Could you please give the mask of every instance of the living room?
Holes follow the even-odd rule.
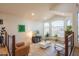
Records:
[[[75,38],[74,42],[75,46],[79,47],[78,46],[77,37],[77,31],[74,30],[77,30],[77,24],[75,19],[77,19],[77,16],[73,17],[73,16],[77,14],[77,10],[78,4],[71,4],[67,3],[67,4],[62,3],[64,4],[59,3],[61,4],[53,3],[47,3],[43,4],[45,3],[35,4],[30,3],[28,4],[7,4],[3,3],[5,4],[0,4],[0,18],[1,22],[0,27],[2,28],[4,27],[7,32],[7,35],[8,33],[10,40],[13,35],[15,35],[16,43],[18,43],[20,44],[16,44],[18,45],[24,45],[24,42],[27,46],[29,43],[30,47],[29,49],[29,47],[25,50],[24,48],[24,52],[22,49],[21,55],[23,53],[27,50],[28,50],[26,55],[33,56],[55,56],[60,55],[60,51],[64,48],[60,49],[62,48],[55,49],[54,45],[52,45],[53,47],[52,49],[50,46],[51,41],[54,44],[55,44],[56,41],[62,42],[66,40],[64,40],[65,35],[64,35],[68,25],[70,29],[67,29],[69,30],[73,30],[71,31],[74,32]],[[16,54],[13,55],[16,55],[20,54],[18,51]],[[40,38],[38,39],[35,38]],[[11,43],[10,41],[8,42]],[[22,42],[20,43],[18,42]],[[25,55],[24,53],[23,55]],[[4,34],[3,35],[4,37]]]

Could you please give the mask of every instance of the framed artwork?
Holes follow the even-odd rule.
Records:
[[[25,25],[18,25],[18,32],[25,32]]]

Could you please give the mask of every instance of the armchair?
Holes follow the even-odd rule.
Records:
[[[25,43],[23,42],[19,42],[21,43],[17,43],[16,46],[15,52],[15,56],[23,56],[28,55],[30,47],[30,45],[25,45]]]

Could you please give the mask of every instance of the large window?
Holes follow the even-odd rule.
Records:
[[[51,32],[52,36],[58,35],[60,37],[64,37],[64,21],[60,20],[56,21],[54,21],[50,24],[52,24],[52,34]]]
[[[44,25],[44,35],[45,37],[48,32],[49,34],[49,22],[45,22]]]
[[[45,22],[44,25],[44,37],[46,34],[50,34],[52,36],[58,35],[58,37],[64,37],[64,21],[62,20],[57,20],[55,21],[49,22]]]
[[[72,26],[72,22],[71,17],[68,17],[66,22],[66,26]]]

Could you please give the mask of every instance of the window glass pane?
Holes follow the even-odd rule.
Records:
[[[64,37],[64,21],[58,20],[60,21],[53,21],[52,24],[52,36],[58,35],[60,37]]]
[[[68,18],[67,20],[67,24],[65,25],[69,26],[72,25],[72,21],[71,18]]]
[[[48,32],[49,34],[49,23],[47,22],[45,23],[44,24],[44,34],[45,36]]]

